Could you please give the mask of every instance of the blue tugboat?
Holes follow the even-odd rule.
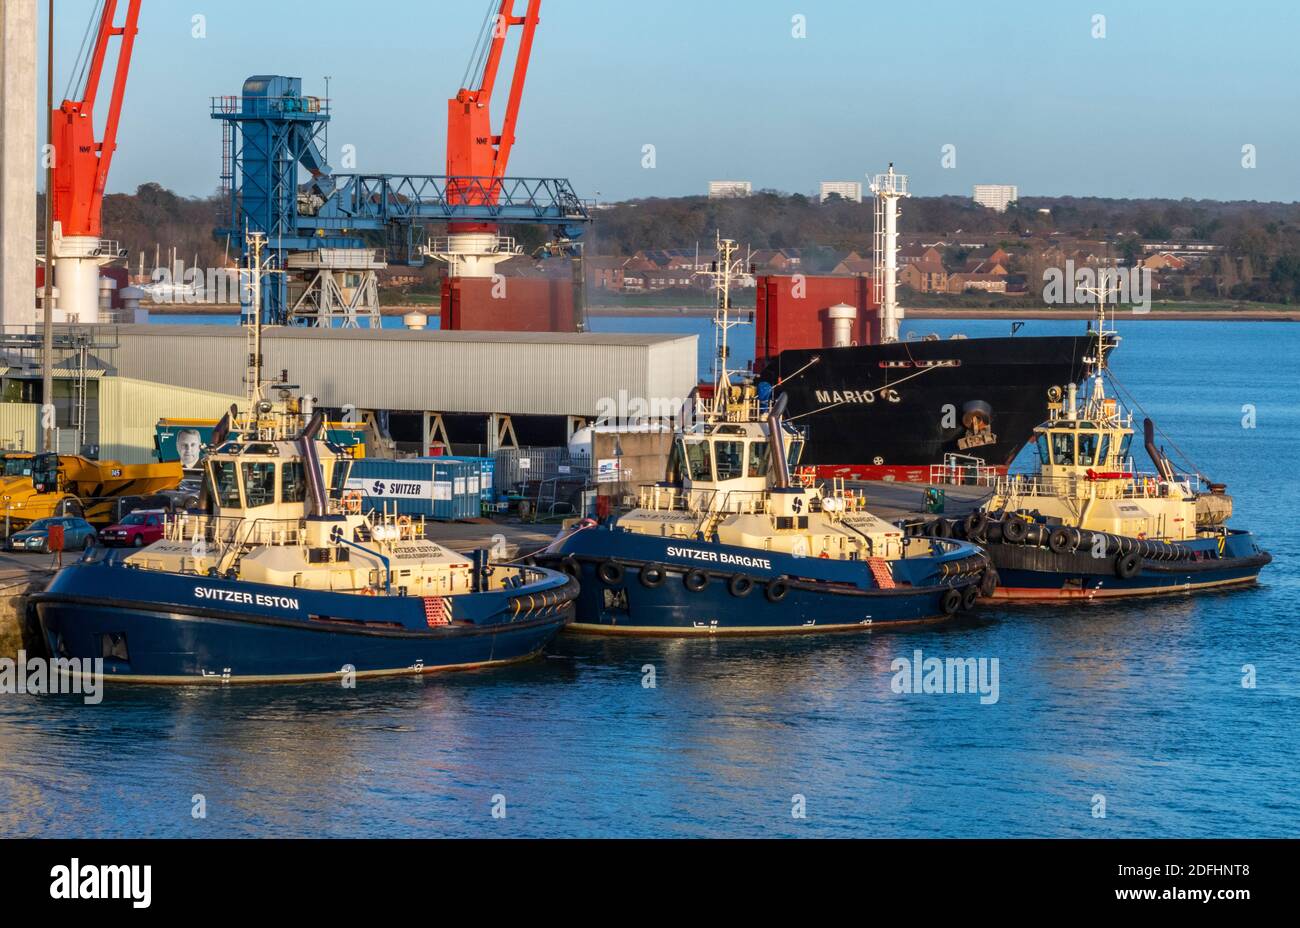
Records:
[[[637,508],[599,524],[585,523],[560,538],[539,557],[538,562],[563,569],[581,583],[573,632],[629,635],[732,635],[835,632],[943,620],[975,605],[983,584],[993,581],[982,552],[969,542],[911,537],[865,510],[864,500],[837,484],[830,488],[792,479],[802,446],[802,434],[784,419],[784,402],[751,383],[735,384],[726,369],[727,329],[740,323],[731,314],[728,293],[735,243],[720,242],[718,324],[720,369],[712,398],[695,398],[696,421],[676,438],[666,482],[642,488]]]
[[[1178,475],[1166,454],[1156,445],[1154,424],[1146,419],[1143,442],[1157,472],[1147,475],[1136,473],[1129,451],[1134,437],[1131,414],[1106,392],[1108,350],[1118,340],[1105,330],[1105,289],[1096,291],[1099,308],[1090,387],[1082,397],[1076,384],[1054,389],[1049,397],[1049,419],[1035,430],[1039,462],[1035,472],[1001,477],[989,502],[965,521],[966,536],[983,544],[996,569],[995,600],[1047,601],[1125,598],[1238,587],[1254,583],[1272,557],[1260,548],[1250,532],[1227,527],[1233,504],[1224,487],[1202,477]]]
[[[134,682],[175,684],[288,682],[421,673],[492,666],[532,658],[571,620],[578,585],[564,574],[534,567],[492,564],[485,551],[463,556],[426,539],[423,524],[384,513],[363,512],[361,494],[345,491],[351,458],[325,437],[323,414],[314,414],[282,387],[282,409],[263,399],[259,370],[252,368],[250,410],[243,416],[233,409],[215,434],[199,509],[170,519],[164,539],[124,557],[100,549],[60,572],[48,588],[29,602],[53,657],[103,661],[106,677]],[[250,358],[261,358],[257,332]]]

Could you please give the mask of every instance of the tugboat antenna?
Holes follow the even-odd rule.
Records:
[[[264,400],[262,372],[263,363],[262,344],[262,331],[261,280],[264,273],[279,273],[266,266],[261,257],[267,242],[267,234],[260,232],[250,232],[245,235],[249,265],[246,269],[250,277],[248,287],[249,299],[248,310],[253,318],[246,325],[248,336],[248,359],[245,380],[250,408],[256,415],[256,405]]]
[[[712,415],[716,417],[726,413],[731,373],[728,367],[729,355],[729,328],[745,324],[742,320],[733,317],[731,312],[730,291],[737,262],[735,256],[739,247],[734,240],[724,239],[717,233],[717,261],[712,274],[717,295],[715,314],[715,394],[712,405]]]

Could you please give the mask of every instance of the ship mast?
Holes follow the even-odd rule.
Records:
[[[737,258],[738,246],[734,240],[721,238],[720,232],[717,236],[717,257],[712,272],[717,298],[714,321],[715,355],[713,418],[725,414],[730,392],[731,372],[728,367],[730,351],[729,338],[730,329],[747,323],[742,319],[733,315],[730,300],[732,278],[740,264]]]
[[[900,324],[906,313],[897,300],[898,222],[901,212],[898,201],[909,196],[907,176],[895,173],[894,164],[890,163],[887,173],[876,175],[869,187],[876,197],[873,275],[875,295],[880,303],[880,342],[898,342],[900,335]]]
[[[263,368],[261,294],[263,274],[272,272],[263,261],[262,257],[267,241],[266,233],[253,232],[245,236],[249,266],[243,270],[249,274],[248,289],[249,301],[245,310],[246,316],[251,316],[251,321],[245,323],[248,343],[247,363],[245,381],[250,412],[255,416],[257,407],[264,399],[262,369]]]
[[[1094,355],[1086,359],[1091,368],[1091,377],[1093,381],[1092,402],[1098,406],[1105,397],[1104,383],[1108,360],[1107,356],[1108,338],[1116,333],[1107,329],[1106,316],[1106,299],[1109,292],[1118,288],[1112,287],[1107,272],[1103,268],[1099,276],[1098,286],[1092,287],[1077,287],[1078,292],[1093,296],[1096,302],[1097,308],[1095,319],[1096,333]]]

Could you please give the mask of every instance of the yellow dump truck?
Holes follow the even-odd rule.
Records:
[[[119,501],[126,497],[158,494],[177,488],[184,474],[179,463],[128,465],[113,461],[95,461],[79,456],[49,454],[33,455],[7,454],[2,457],[5,476],[0,486],[0,518],[6,519],[11,532],[39,519],[64,515],[79,515],[93,524],[108,525],[117,519]]]

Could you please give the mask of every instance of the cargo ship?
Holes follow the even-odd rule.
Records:
[[[787,399],[790,418],[807,432],[803,461],[825,479],[931,482],[940,467],[950,480],[954,469],[992,476],[1005,473],[1038,426],[1049,389],[1084,379],[1095,342],[1090,336],[975,338],[900,340],[900,324],[905,315],[897,296],[897,248],[899,201],[907,195],[907,179],[891,167],[871,184],[877,200],[874,274],[852,277],[760,276],[756,304],[755,371]]]
[[[1086,336],[933,340],[784,350],[760,366],[760,376],[787,397],[791,418],[807,430],[803,464],[816,467],[819,477],[930,483],[939,467],[950,477],[954,469],[1003,475],[1031,438],[1051,389],[1059,383],[1079,382],[1085,374],[1090,341]]]
[[[973,543],[911,535],[867,511],[864,497],[837,481],[829,485],[797,476],[803,433],[785,420],[786,398],[747,378],[735,381],[727,367],[728,330],[741,324],[729,301],[736,242],[719,240],[715,326],[719,347],[716,377],[710,396],[696,396],[693,421],[677,433],[666,480],[640,489],[637,508],[599,522],[581,522],[535,558],[539,564],[569,573],[581,586],[570,631],[589,634],[648,636],[707,636],[805,634],[857,631],[950,619],[993,591],[993,578],[984,554]]]

